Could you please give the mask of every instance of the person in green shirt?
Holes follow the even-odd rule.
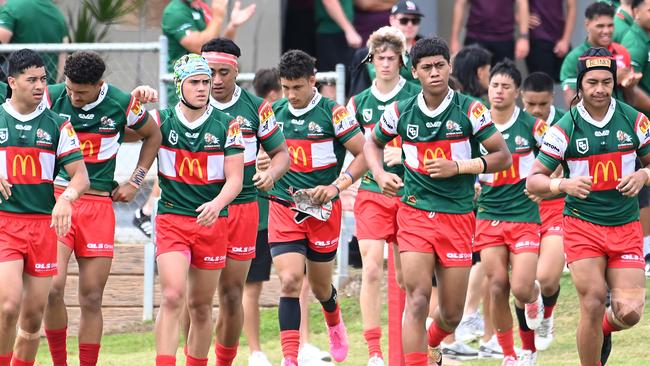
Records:
[[[650,113],[650,64],[648,61],[648,53],[650,50],[650,12],[650,2],[643,0],[633,0],[632,7],[635,17],[635,21],[623,38],[623,46],[627,48],[630,53],[631,59],[631,64],[635,71],[643,75],[639,82],[638,88],[635,88],[634,99],[634,107],[646,113]]]
[[[632,6],[633,0],[624,0],[618,8],[615,15],[614,20],[614,33],[612,38],[614,42],[622,43],[623,38],[631,26],[634,22],[634,18],[632,15]]]
[[[5,5],[0,10],[0,43],[68,43],[68,29],[64,15],[52,0],[35,0],[31,1],[13,0],[7,0]],[[41,53],[46,66],[47,80],[48,84],[56,83],[62,74],[62,68],[66,54],[48,53]]]

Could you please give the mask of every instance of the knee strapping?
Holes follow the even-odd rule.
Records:
[[[36,340],[40,339],[40,332],[36,331],[38,332],[31,333],[24,330],[20,328],[18,328],[17,333],[17,337],[20,337],[27,340]]]
[[[640,320],[643,313],[645,302],[645,288],[632,288],[622,289],[618,288],[611,290],[611,306],[608,310],[611,314],[611,318],[615,324],[624,329],[628,328],[636,324]]]

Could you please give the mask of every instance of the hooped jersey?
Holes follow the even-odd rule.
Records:
[[[118,184],[114,181],[114,174],[116,167],[116,156],[124,136],[124,131],[126,127],[137,130],[145,124],[148,115],[143,107],[137,99],[104,81],[96,101],[92,103],[79,108],[73,106],[63,83],[48,86],[44,101],[51,110],[70,120],[76,132],[80,142],[80,148],[87,168],[90,181],[90,188],[110,193]],[[65,171],[61,170],[54,183],[66,186],[70,178]]]
[[[244,145],[238,121],[210,106],[200,118],[193,122],[187,121],[178,106],[159,111],[160,127],[163,139],[158,153],[159,183],[162,191],[158,206],[158,213],[169,213],[196,217],[199,213],[195,211],[199,206],[214,199],[221,191],[226,179],[224,165],[226,157],[243,152]],[[220,216],[227,216],[227,207],[220,212]]]
[[[211,98],[211,105],[239,122],[245,147],[244,156],[244,171],[243,188],[241,192],[233,202],[234,204],[254,202],[257,198],[257,190],[253,182],[253,177],[256,171],[255,164],[260,143],[265,151],[272,151],[284,142],[284,137],[278,125],[270,103],[235,85],[234,93],[230,101],[226,103],[221,103]]]
[[[53,181],[59,170],[64,166],[75,161],[83,159],[79,149],[79,141],[70,121],[45,108],[44,104],[39,105],[35,111],[28,115],[23,115],[17,112],[7,100],[0,109],[0,176],[5,177],[12,186],[10,199],[1,198],[0,211],[30,214],[50,214],[55,204]]]
[[[449,178],[437,179],[431,178],[425,168],[426,163],[432,159],[465,160],[479,155],[479,143],[498,132],[492,122],[489,110],[480,102],[450,89],[442,102],[434,111],[427,107],[422,92],[415,96],[392,104],[387,108],[373,131],[375,137],[384,143],[388,143],[397,136],[401,136],[405,170],[402,202],[425,211],[463,214],[473,211],[474,183],[477,175],[469,174],[457,175]]]
[[[361,126],[367,139],[371,136],[373,128],[380,118],[386,107],[395,101],[402,100],[413,96],[421,90],[420,86],[409,82],[400,76],[399,82],[391,92],[383,94],[379,91],[374,82],[371,87],[352,97],[347,104],[348,111],[354,116]],[[381,190],[375,181],[371,172],[367,172],[362,178],[359,189],[380,193]],[[384,164],[384,169],[388,172],[396,174],[402,178],[404,173],[404,168],[402,164],[391,167]],[[398,136],[390,142],[387,146],[401,148],[401,140]],[[398,196],[402,195],[404,189],[399,189]]]
[[[292,108],[287,99],[278,100],[273,106],[278,123],[284,134],[288,146],[291,163],[289,171],[275,184],[271,194],[287,200],[292,200],[291,192],[300,189],[313,188],[319,185],[329,185],[338,177],[343,165],[346,149],[343,144],[361,131],[354,116],[350,114],[346,108],[323,96],[314,89],[314,96],[307,106],[301,109]]]
[[[482,186],[482,190],[478,200],[477,218],[485,220],[497,220],[513,222],[529,222],[540,223],[540,218],[538,204],[529,199],[524,192],[527,177],[530,172],[544,135],[548,127],[545,121],[534,117],[526,112],[516,107],[509,121],[504,124],[495,124],[496,128],[500,131],[512,156],[512,166],[500,172],[480,174],[479,179]],[[482,153],[488,154],[485,150],[481,149]]]
[[[560,121],[549,129],[544,138],[540,153],[537,158],[544,166],[553,171],[560,163],[569,177],[587,176],[592,178],[591,192],[585,200],[566,195],[564,214],[600,225],[615,226],[639,220],[639,207],[637,197],[625,197],[616,188],[622,177],[634,173],[636,157],[650,153],[650,122],[646,116],[624,103],[612,98],[605,118],[601,121],[593,120],[581,102],[562,117]]]

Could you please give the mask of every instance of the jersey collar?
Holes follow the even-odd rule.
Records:
[[[604,118],[600,121],[596,121],[588,112],[585,108],[582,100],[578,103],[576,107],[580,115],[584,120],[598,128],[603,128],[611,119],[613,115],[616,108],[616,99],[612,98],[607,112]]]
[[[14,108],[11,104],[8,98],[5,103],[2,104],[2,106],[6,112],[14,118],[22,122],[29,122],[39,116],[45,111],[46,107],[45,103],[40,103],[34,111],[28,114],[21,114],[17,111]]]
[[[382,94],[379,90],[376,85],[376,78],[373,82],[371,86],[371,92],[373,96],[377,99],[382,102],[386,102],[390,100],[396,96],[402,89],[407,81],[400,75],[398,82],[394,88],[390,92],[386,94]]]
[[[241,88],[237,85],[235,85],[235,90],[234,88],[233,94],[231,98],[228,102],[223,103],[218,101],[211,96],[210,97],[210,104],[215,108],[222,111],[223,110],[229,108],[235,104],[239,99],[241,95]]]
[[[521,111],[519,107],[515,105],[515,108],[511,117],[505,124],[500,124],[494,123],[495,126],[499,132],[503,132],[512,127],[518,118]]]
[[[185,116],[184,116],[180,107],[180,103],[175,106],[175,113],[179,121],[186,127],[193,130],[201,126],[206,121],[213,111],[213,107],[210,105],[208,105],[206,110],[203,115],[196,120],[192,122],[188,121]]]
[[[80,108],[85,111],[88,111],[100,104],[105,98],[107,94],[108,88],[108,83],[104,82],[103,83],[101,87],[97,100],[89,104],[83,106],[83,107]]]
[[[427,116],[431,118],[435,117],[439,115],[447,109],[452,100],[454,95],[454,91],[450,88],[448,88],[448,92],[440,105],[433,110],[431,110],[428,108],[424,99],[423,92],[419,92],[417,99],[419,109]]]
[[[312,99],[308,104],[306,107],[299,109],[293,108],[289,102],[288,108],[291,114],[297,117],[301,116],[312,110],[320,101],[322,97],[322,96],[315,87],[314,90],[314,95]]]

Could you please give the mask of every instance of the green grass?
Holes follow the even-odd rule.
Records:
[[[540,352],[537,365],[552,366],[579,365],[575,343],[575,334],[578,318],[578,306],[577,295],[569,277],[565,275],[562,279],[562,290],[556,312],[556,340],[548,351]],[[155,344],[152,332],[146,333],[133,333],[104,336],[99,366],[135,366],[154,365],[155,353]],[[650,322],[645,318],[634,329],[613,335],[614,349],[608,365],[643,366],[650,365],[650,352],[648,348],[648,337],[650,333]],[[350,354],[344,365],[364,366],[367,361],[367,349],[362,336],[361,316],[357,299],[340,297],[350,338]],[[274,365],[279,365],[281,357],[277,313],[277,308],[261,310],[261,332],[262,346]],[[312,335],[310,342],[317,345],[322,349],[327,349],[327,335],[319,304],[313,303],[310,314]],[[68,338],[69,366],[78,366],[76,338]],[[248,347],[242,336],[239,356],[235,362],[235,366],[247,366]],[[46,342],[42,341],[37,360],[37,365],[51,365]],[[483,360],[463,363],[467,365],[500,365],[496,360]],[[387,330],[384,328],[383,349],[387,355]],[[185,365],[180,347],[177,356],[179,365]],[[209,365],[214,365],[214,354],[211,350]],[[386,311],[382,316],[382,323],[386,325]],[[646,313],[650,306],[646,305]]]

